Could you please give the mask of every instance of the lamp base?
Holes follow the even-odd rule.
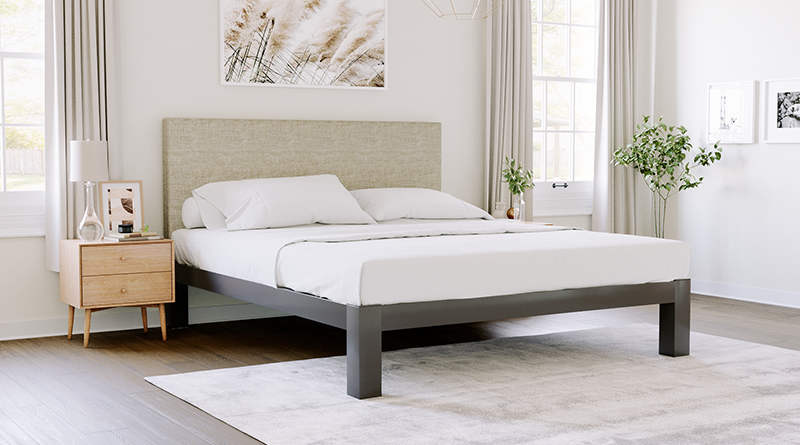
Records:
[[[86,200],[86,211],[78,227],[77,234],[79,239],[86,241],[97,241],[102,239],[104,235],[104,229],[95,212],[94,207],[94,184],[91,182],[85,182]]]

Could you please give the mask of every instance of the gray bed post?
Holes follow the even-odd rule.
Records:
[[[380,306],[365,306],[359,307],[347,305],[347,392],[350,396],[361,399],[381,396],[382,315]]]
[[[675,290],[675,302],[660,304],[659,354],[675,357],[689,355],[690,351],[690,308],[691,304],[690,291],[690,279],[674,280]]]

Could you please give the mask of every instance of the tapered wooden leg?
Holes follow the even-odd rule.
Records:
[[[143,306],[139,309],[141,309],[143,328],[144,332],[146,333],[148,332],[147,311],[147,306]]]
[[[160,322],[163,342],[167,340],[167,333],[166,316],[165,303],[164,305],[163,303],[158,305],[159,308]]]
[[[91,320],[92,309],[85,309],[85,315],[84,338],[84,348],[87,348],[89,343],[89,339]]]
[[[70,305],[67,307],[69,308],[68,317],[68,331],[67,335],[68,339],[71,339],[72,337],[74,322],[74,314],[75,310],[74,306]]]

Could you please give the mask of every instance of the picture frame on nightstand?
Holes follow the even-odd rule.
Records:
[[[108,181],[99,183],[101,208],[101,217],[105,234],[117,233],[120,224],[133,224],[133,231],[138,231],[142,229],[144,220],[143,216],[142,181],[137,179],[132,181]]]

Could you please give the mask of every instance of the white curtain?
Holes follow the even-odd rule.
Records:
[[[641,189],[644,185],[632,169],[612,164],[614,150],[630,143],[637,124],[644,114],[652,115],[653,103],[653,92],[655,25],[655,13],[658,0],[601,0],[601,7],[598,78],[597,124],[592,229],[596,231],[633,234],[640,233],[645,225],[648,208],[647,194]]]
[[[486,187],[486,208],[489,213],[504,213],[511,202],[507,185],[501,182],[501,171],[505,156],[515,159],[528,169],[532,166],[532,81],[531,0],[507,0],[488,20],[488,91],[488,136],[485,181]],[[524,199],[530,204],[532,194],[528,190]],[[531,205],[527,205],[526,219],[530,219]],[[505,203],[505,209],[499,203]]]
[[[114,125],[113,82],[113,0],[47,0],[47,14],[46,106],[46,265],[49,270],[58,271],[58,244],[60,239],[74,238],[76,228],[85,208],[82,183],[71,183],[68,178],[67,149],[71,140],[102,140],[108,142],[109,150],[110,178],[119,180],[121,172],[117,132]]]

